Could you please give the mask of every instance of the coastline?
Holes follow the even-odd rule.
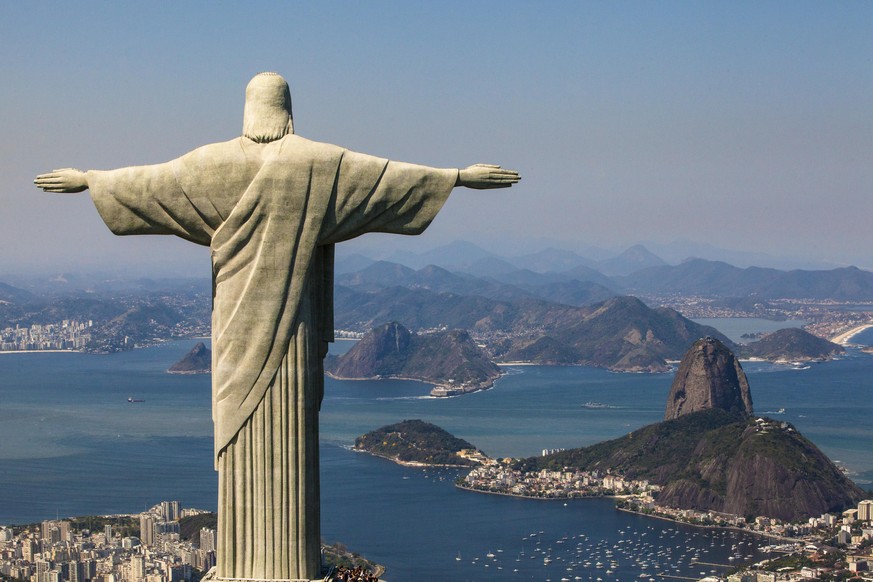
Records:
[[[489,390],[493,388],[498,380],[503,377],[503,373],[495,379],[479,384],[473,389],[463,391],[456,394],[436,395],[432,392],[438,388],[452,389],[452,386],[420,378],[399,376],[389,376],[358,378],[350,378],[338,376],[331,372],[325,370],[324,374],[330,378],[335,380],[346,381],[370,381],[393,380],[414,381],[431,386],[431,391],[426,396],[436,398],[449,398],[457,396],[461,396]]]
[[[402,466],[418,468],[440,467],[447,468],[472,469],[472,465],[439,464],[437,463],[427,463],[411,461],[403,461],[396,458],[383,455],[352,446],[348,449],[357,453],[361,453],[384,459],[395,463]]]
[[[807,543],[807,541],[796,538],[792,538],[741,527],[725,525],[711,525],[689,522],[676,519],[667,516],[655,514],[650,514],[626,508],[616,507],[616,510],[634,514],[646,517],[658,519],[705,529],[728,529],[769,539],[783,541],[789,543]]]
[[[527,499],[543,501],[560,501],[594,499],[617,499],[626,497],[619,495],[596,495],[576,497],[547,497],[523,495],[519,494],[493,491],[487,491],[470,487],[455,483],[455,487],[462,490],[489,495],[498,495],[523,499]]]
[[[873,327],[873,323],[868,323],[856,327],[835,336],[830,339],[831,342],[843,345],[849,344],[851,339],[856,335]]]
[[[773,540],[777,540],[789,543],[807,543],[805,540],[787,537],[751,529],[727,525],[711,525],[689,522],[658,514],[647,513],[614,505],[616,510],[641,516],[705,529],[729,529],[735,531],[754,535]],[[559,501],[599,499],[621,499],[627,497],[622,495],[600,495],[580,497],[540,497],[501,492],[487,491],[469,487],[455,483],[455,487],[462,490],[489,495],[495,495],[543,501]]]
[[[338,376],[331,372],[325,370],[324,374],[332,379],[344,381],[370,381],[393,380],[414,381],[433,386],[440,386],[438,383],[420,378],[397,376],[387,376],[356,378]]]
[[[79,350],[67,349],[50,349],[46,350],[0,350],[0,354],[23,354],[46,353],[86,353]]]

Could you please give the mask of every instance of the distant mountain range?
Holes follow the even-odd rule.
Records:
[[[469,243],[456,243],[421,255],[397,253],[395,257],[402,260],[407,278],[417,279],[422,286],[437,289],[422,280],[421,268],[439,268],[458,277],[468,275],[467,286],[481,285],[486,280],[509,284],[532,295],[549,300],[566,300],[565,296],[552,294],[547,285],[576,285],[580,282],[598,285],[596,293],[660,295],[672,294],[705,296],[719,298],[751,298],[759,300],[802,299],[853,301],[873,301],[873,272],[850,267],[821,270],[782,270],[758,267],[739,268],[724,262],[694,258],[675,265],[670,265],[641,245],[637,245],[610,259],[591,260],[570,251],[548,248],[526,256],[502,257],[489,253]],[[338,277],[339,284],[347,284],[350,272],[361,278],[368,267],[380,266],[376,269],[384,273],[389,262],[375,262],[358,254],[355,261],[345,261]],[[389,279],[395,284],[408,285],[394,275],[380,285],[385,288]],[[481,294],[494,297],[492,292],[483,287]],[[459,286],[452,292],[463,292]]]
[[[481,267],[490,264],[492,269],[496,266],[502,269],[526,270],[538,273],[557,273],[585,267],[607,275],[625,275],[646,267],[666,265],[665,261],[649,251],[643,245],[635,245],[620,253],[604,259],[592,259],[569,250],[550,247],[528,254],[506,257],[498,256],[468,242],[458,241],[420,254],[403,251],[394,252],[385,259],[416,269],[431,265],[439,265],[451,270],[472,273],[478,272]],[[344,259],[341,265],[342,269],[349,269],[353,264]],[[360,254],[355,254],[359,262],[366,263],[368,259]],[[363,268],[367,264],[361,264],[359,268]]]
[[[608,250],[603,248],[574,244],[564,241],[541,239],[523,242],[519,238],[508,244],[504,241],[488,245],[491,251],[467,240],[459,240],[425,250],[412,251],[411,248],[422,248],[420,244],[403,245],[403,250],[398,250],[396,241],[369,239],[366,244],[353,243],[339,247],[338,264],[343,262],[348,253],[396,262],[417,269],[432,263],[455,270],[487,257],[492,257],[507,260],[517,267],[540,271],[562,271],[577,265],[595,267],[605,272],[609,268],[597,267],[610,262],[630,249],[643,248],[664,263],[674,265],[693,258],[727,263],[741,267],[755,266],[785,270],[826,270],[846,265],[802,256],[791,257],[770,255],[765,251],[738,251],[718,247],[706,242],[681,240],[665,243],[650,241],[637,241],[625,248]],[[856,253],[848,262],[854,261],[864,254]]]
[[[354,330],[371,329],[386,321],[397,321],[412,329],[468,329],[485,338],[492,357],[499,361],[527,361],[545,364],[570,364],[589,365],[629,371],[662,371],[667,369],[666,359],[678,359],[696,338],[713,335],[732,345],[729,340],[713,328],[697,324],[670,309],[652,309],[634,297],[613,297],[603,302],[583,307],[575,307],[523,296],[517,299],[501,300],[481,296],[434,292],[428,289],[393,286],[374,292],[363,292],[345,287],[337,287],[335,323],[338,328]]]
[[[638,271],[642,269],[663,266],[668,266],[665,261],[641,245],[636,245],[631,247],[619,255],[611,259],[600,261],[597,265],[598,270],[608,275],[627,275]]]
[[[550,363],[597,365],[620,370],[664,370],[665,360],[677,358],[691,341],[703,335],[718,335],[713,329],[703,329],[670,310],[654,310],[627,295],[638,295],[654,302],[658,296],[711,296],[722,306],[739,306],[751,312],[781,298],[873,302],[873,273],[852,267],[818,271],[784,271],[754,267],[743,269],[725,263],[694,259],[672,267],[640,245],[619,255],[594,261],[566,250],[550,249],[514,257],[497,257],[467,243],[456,243],[417,257],[449,261],[464,257],[473,259],[454,269],[428,264],[417,269],[387,261],[373,261],[361,255],[340,256],[337,263],[356,270],[336,273],[335,322],[337,329],[365,332],[387,321],[397,321],[414,331],[433,329],[466,329],[488,344],[492,357]],[[198,280],[138,281],[130,284],[114,281],[98,282],[67,275],[42,282],[50,291],[35,293],[0,282],[0,328],[59,322],[64,319],[95,320],[93,351],[114,351],[145,343],[156,337],[169,337],[209,326],[209,303],[202,300],[204,285]],[[793,359],[789,350],[777,356],[778,346],[760,344],[761,358]],[[797,359],[821,359],[807,337]],[[788,347],[788,337],[774,336],[767,342]],[[110,290],[95,292],[86,290],[88,284]]]
[[[502,274],[498,273],[493,276],[450,271],[432,264],[417,270],[396,263],[377,261],[356,272],[337,275],[336,284],[360,291],[377,292],[394,287],[429,290],[435,293],[448,293],[460,295],[479,296],[497,300],[538,299],[577,306],[593,304],[617,294],[603,284],[609,284],[608,278],[594,271],[589,275],[586,270],[577,275],[550,274],[540,274],[524,269],[517,269]]]
[[[626,276],[613,279],[616,285],[628,292],[694,295],[718,297],[740,297],[749,296],[764,299],[829,299],[843,301],[873,301],[873,273],[852,267],[818,271],[797,270],[785,271],[756,267],[741,269],[725,263],[698,259],[693,259],[676,266],[663,266],[646,268]]]
[[[839,284],[846,274],[861,282],[868,277],[873,290],[873,273],[852,269],[815,272],[782,272],[764,269],[740,270],[722,263],[694,260],[677,267],[649,267],[629,276],[609,278],[583,265],[560,273],[538,273],[525,269],[514,269],[505,262],[490,257],[476,274],[452,271],[432,265],[416,270],[396,263],[377,261],[356,272],[337,275],[335,324],[339,330],[367,331],[387,321],[396,321],[413,330],[439,329],[467,329],[484,340],[492,357],[499,361],[527,361],[536,363],[589,365],[629,371],[659,371],[667,369],[667,360],[678,359],[695,339],[712,335],[733,349],[740,349],[713,328],[700,326],[668,308],[654,309],[632,296],[622,295],[617,281],[635,281],[655,293],[672,293],[670,285],[654,285],[657,274],[682,272],[682,284],[698,281],[710,293],[731,293],[730,285],[745,293],[753,286],[786,293],[786,285],[776,285],[776,281],[819,281],[806,289],[855,289],[861,297],[864,285]],[[742,356],[788,361],[826,359],[841,353],[841,348],[798,330],[781,332],[742,349]],[[636,249],[628,255],[650,261],[643,249]],[[755,295],[737,300],[755,303]],[[613,285],[612,289],[590,279]]]

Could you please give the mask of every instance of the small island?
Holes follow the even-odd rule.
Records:
[[[211,350],[208,349],[203,342],[198,342],[183,358],[171,366],[166,372],[173,374],[202,374],[211,372],[211,365],[212,355]]]
[[[416,380],[437,385],[430,393],[434,396],[450,396],[488,389],[501,374],[499,367],[491,361],[465,330],[438,331],[431,333],[413,333],[396,321],[382,325],[370,331],[347,353],[338,357],[328,357],[325,361],[325,372],[334,379],[377,379],[388,378]]]
[[[765,335],[760,339],[739,348],[738,352],[741,357],[746,357],[763,359],[777,363],[787,363],[830,360],[845,353],[845,349],[840,345],[814,335],[800,328],[785,328]]]
[[[454,436],[438,426],[417,419],[413,419],[382,427],[359,437],[355,440],[354,450],[368,453],[388,459],[402,465],[423,466],[473,467],[488,460],[487,456],[470,443]]]

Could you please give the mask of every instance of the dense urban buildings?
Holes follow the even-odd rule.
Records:
[[[205,572],[215,564],[215,530],[203,527],[192,542],[180,540],[180,518],[205,512],[197,510],[182,510],[178,501],[166,501],[137,516],[107,516],[96,518],[98,525],[92,529],[87,522],[77,522],[78,530],[72,520],[47,520],[33,526],[0,528],[0,574],[6,577],[33,582],[175,582],[193,580],[196,571]],[[113,522],[100,527],[103,521]]]
[[[94,321],[79,321],[65,319],[56,323],[42,324],[34,324],[28,327],[6,327],[0,331],[0,351],[67,350],[82,350],[91,340],[91,330]]]

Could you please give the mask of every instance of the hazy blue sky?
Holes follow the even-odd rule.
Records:
[[[691,240],[733,249],[873,266],[873,2],[380,2],[1,3],[0,8],[0,120],[0,234],[0,273],[28,269],[120,268],[125,265],[196,265],[194,273],[209,274],[208,252],[166,237],[112,237],[85,196],[42,195],[30,183],[36,173],[63,166],[100,169],[165,161],[205,143],[227,140],[240,134],[245,85],[253,74],[267,69],[282,73],[291,84],[297,134],[386,157],[448,168],[488,161],[521,170],[525,180],[511,191],[479,192],[458,189],[428,233],[416,241],[398,238],[396,244],[417,248],[461,238],[518,251],[511,238],[563,240],[568,247],[620,247],[643,241]]]

